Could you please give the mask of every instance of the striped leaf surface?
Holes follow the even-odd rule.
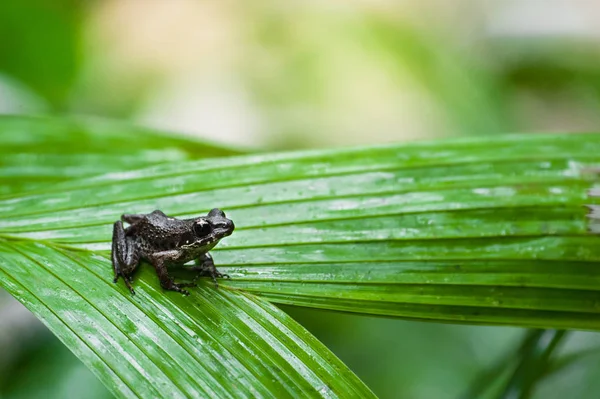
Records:
[[[82,358],[118,391],[142,395],[155,393],[175,375],[189,371],[184,380],[175,379],[183,396],[193,389],[223,394],[286,393],[292,396],[305,391],[328,396],[370,392],[341,363],[303,329],[267,302],[423,320],[563,328],[600,329],[600,269],[594,193],[600,156],[600,135],[583,135],[515,135],[483,140],[469,139],[402,145],[258,155],[198,161],[183,161],[62,183],[44,190],[0,199],[0,259],[1,283],[40,316]],[[217,290],[206,280],[188,297],[162,292],[150,267],[143,265],[134,283],[139,294],[132,298],[123,284],[112,285],[109,256],[112,223],[124,212],[144,213],[159,209],[172,216],[202,215],[214,206],[224,209],[237,226],[233,235],[224,239],[212,253],[220,270],[231,275]],[[147,378],[151,366],[164,373],[143,392],[135,392],[137,378]],[[229,385],[225,383],[235,377],[250,382],[256,376],[272,375],[271,382],[249,388],[244,383]],[[102,337],[89,332],[102,325]],[[131,359],[146,358],[142,365]]]

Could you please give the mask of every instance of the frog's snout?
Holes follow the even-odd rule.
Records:
[[[227,219],[227,226],[228,234],[226,235],[231,235],[235,228],[235,225],[232,220]]]

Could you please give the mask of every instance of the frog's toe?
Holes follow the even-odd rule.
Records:
[[[170,289],[181,293],[186,296],[190,295],[189,294],[189,291],[186,290],[181,287],[193,287],[197,286],[193,283],[172,283],[172,285]]]
[[[217,271],[211,276],[214,282],[215,286],[215,288],[218,288],[219,284],[218,283],[217,278],[225,278],[230,279],[230,276],[226,274],[221,273]]]
[[[180,287],[196,287],[196,283],[194,282],[190,282],[192,283],[178,283],[177,286]]]
[[[230,278],[230,276],[226,274],[222,273],[218,271],[215,271],[212,277],[215,278]]]

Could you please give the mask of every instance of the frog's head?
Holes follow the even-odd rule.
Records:
[[[206,216],[195,219],[193,223],[193,231],[199,242],[206,243],[216,243],[222,238],[231,235],[235,227],[233,221],[227,218],[224,212],[217,208],[213,208]]]

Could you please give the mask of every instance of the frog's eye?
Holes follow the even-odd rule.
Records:
[[[226,217],[225,213],[221,210],[217,208],[213,208],[208,214],[208,216],[212,217],[217,216],[224,217],[222,218]]]
[[[195,234],[199,237],[203,237],[208,235],[212,232],[212,228],[210,224],[203,220],[201,220],[195,223],[194,222],[193,229]]]

